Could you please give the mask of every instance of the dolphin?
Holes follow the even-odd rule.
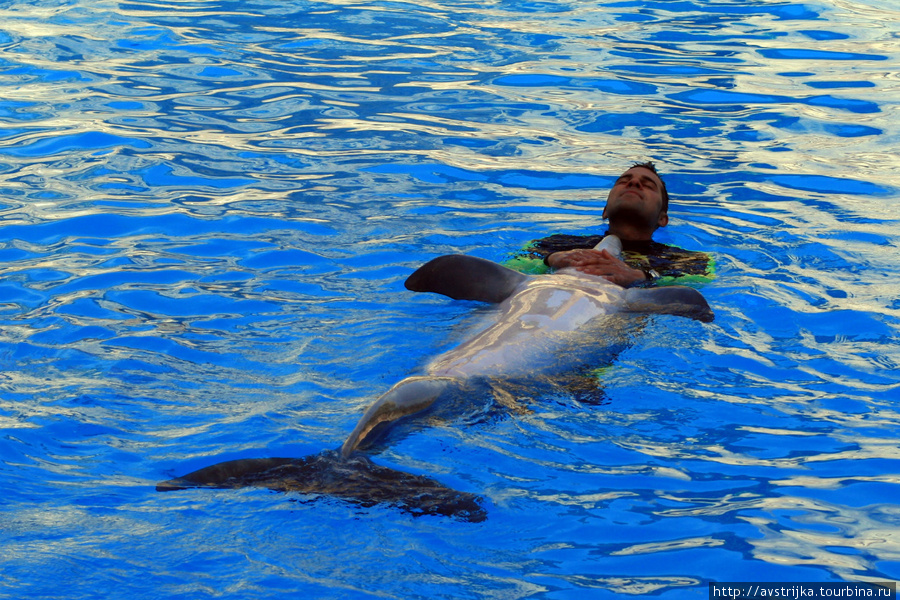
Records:
[[[306,459],[244,459],[215,465],[157,485],[159,491],[197,487],[224,488],[254,486],[340,496],[366,506],[381,502],[391,503],[414,514],[443,514],[474,522],[487,518],[477,496],[452,490],[424,476],[414,476],[375,465],[358,451],[372,444],[388,426],[410,416],[431,412],[442,400],[460,396],[482,385],[496,394],[503,404],[503,381],[530,380],[557,375],[588,365],[598,349],[621,343],[621,331],[632,314],[672,314],[710,323],[715,316],[700,291],[688,287],[624,288],[601,277],[566,268],[547,275],[526,275],[485,259],[462,255],[446,255],[435,258],[417,269],[404,283],[410,291],[437,293],[455,299],[491,303],[499,306],[473,336],[429,361],[422,374],[403,379],[378,398],[364,413],[338,452],[331,451]],[[595,247],[621,258],[621,240],[609,234]]]

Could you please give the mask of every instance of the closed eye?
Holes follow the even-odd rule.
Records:
[[[655,190],[659,189],[656,183],[652,178],[647,176],[641,176],[638,181],[644,186],[650,189]],[[629,182],[633,179],[633,175],[629,174],[626,174],[619,177],[616,181],[614,185],[618,185],[625,184]]]

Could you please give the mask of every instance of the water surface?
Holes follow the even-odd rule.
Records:
[[[2,508],[0,598],[458,598],[705,597],[709,581],[900,580],[898,305],[898,9],[887,1],[595,2],[51,2],[39,0],[0,7],[0,401]],[[502,261],[532,239],[555,232],[597,233],[606,189],[631,161],[656,160],[672,194],[671,223],[656,239],[714,254],[718,277],[702,290],[718,315],[711,326],[671,317],[654,317],[603,376],[604,403],[592,406],[562,395],[525,397],[523,414],[493,410],[410,432],[375,460],[485,497],[489,518],[479,525],[263,490],[156,493],[155,482],[229,458],[303,455],[338,446],[372,399],[460,337],[482,308],[406,292],[401,283],[417,264],[454,251]]]

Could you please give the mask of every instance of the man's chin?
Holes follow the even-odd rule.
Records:
[[[607,218],[610,223],[616,223],[622,225],[626,225],[643,229],[647,228],[655,230],[656,220],[641,212],[627,207],[618,207],[617,209],[607,212]]]

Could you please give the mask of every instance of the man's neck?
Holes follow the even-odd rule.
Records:
[[[617,224],[617,227],[610,222],[608,233],[615,235],[624,242],[648,242],[652,240],[653,231],[645,228],[636,227],[630,224]]]

